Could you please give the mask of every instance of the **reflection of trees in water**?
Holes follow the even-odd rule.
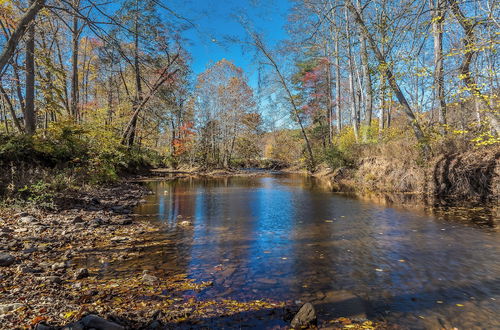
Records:
[[[216,285],[206,291],[216,295],[225,292],[222,297],[267,298],[306,298],[327,306],[328,295],[337,290],[349,290],[375,303],[377,309],[403,312],[436,300],[457,299],[439,288],[466,284],[473,281],[480,282],[494,277],[497,261],[494,253],[483,253],[487,249],[496,251],[498,245],[494,241],[494,232],[460,226],[458,222],[451,223],[417,213],[333,195],[306,178],[277,176],[279,177],[224,177],[216,179],[185,179],[167,183],[158,183],[155,188],[157,205],[147,207],[144,212],[159,213],[176,222],[179,214],[195,223],[193,229],[169,230],[170,241],[152,262],[164,268],[177,267],[199,279],[205,279],[211,272]],[[467,292],[479,299],[482,293],[480,287]],[[414,294],[418,302],[407,299]],[[236,292],[226,293],[228,287],[233,288]],[[433,292],[433,296],[425,296],[424,292]],[[165,208],[160,212],[160,203]]]

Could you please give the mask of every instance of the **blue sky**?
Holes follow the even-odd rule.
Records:
[[[177,1],[173,3],[167,3],[178,13],[194,22],[196,26],[183,34],[188,40],[188,49],[192,57],[192,68],[195,75],[205,70],[210,62],[215,62],[223,58],[233,61],[236,65],[243,68],[250,80],[250,84],[255,87],[257,83],[257,73],[256,67],[253,63],[254,51],[249,49],[245,50],[238,44],[227,42],[227,37],[233,37],[239,39],[244,39],[246,35],[244,29],[238,21],[238,16],[246,17],[252,24],[254,29],[262,33],[271,46],[288,37],[284,28],[288,11],[292,4],[289,0],[227,0],[223,1],[217,0],[190,0],[186,1]]]

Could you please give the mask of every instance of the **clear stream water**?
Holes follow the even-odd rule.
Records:
[[[202,298],[232,298],[241,300],[268,299],[291,301],[296,304],[309,300],[320,306],[324,298],[347,291],[361,297],[370,317],[382,317],[405,328],[500,329],[500,232],[494,227],[497,220],[492,213],[483,217],[489,226],[474,226],[477,215],[437,217],[420,211],[389,207],[332,193],[312,178],[298,175],[265,175],[250,177],[232,177],[199,179],[189,178],[147,183],[154,193],[134,211],[145,218],[163,223],[166,228],[164,234],[170,243],[146,252],[136,267],[152,267],[172,272],[183,272],[198,280],[213,280],[215,285],[202,292]],[[186,220],[193,223],[192,229],[180,229],[178,223]],[[320,313],[320,317],[329,318],[327,304]]]

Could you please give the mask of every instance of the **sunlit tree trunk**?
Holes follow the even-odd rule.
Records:
[[[441,125],[446,125],[446,105],[444,87],[444,76],[443,53],[443,34],[445,10],[445,0],[429,0],[429,4],[431,9],[432,17],[433,42],[434,44],[434,87],[435,97],[438,102],[438,120]],[[444,133],[447,131],[443,129],[442,132]]]
[[[354,67],[352,55],[351,42],[349,21],[349,17],[347,7],[345,9],[345,20],[346,32],[348,55],[349,77],[349,92],[351,100],[351,123],[353,128],[356,141],[360,140],[359,139],[359,135],[358,116],[356,106],[356,99],[354,81]]]
[[[26,52],[25,57],[26,76],[25,101],[25,129],[27,134],[31,135],[35,133],[36,129],[35,97],[35,63],[34,59],[35,45],[35,25],[33,20],[27,30]],[[33,5],[33,1],[29,5]]]
[[[80,36],[79,25],[79,20],[76,12],[75,12],[72,19],[72,27],[71,31],[72,37],[72,54],[71,65],[72,69],[71,74],[71,103],[70,107],[72,116],[75,121],[79,121],[79,111],[78,107],[79,99],[79,71],[78,69],[79,65],[78,61],[79,53],[79,40]],[[79,0],[73,2],[73,10],[77,11],[79,7]]]
[[[340,83],[341,79],[340,72],[340,64],[339,41],[339,30],[337,27],[336,31],[335,46],[335,65],[336,69],[335,82],[336,109],[337,125],[337,130],[340,134],[342,127],[341,100],[341,88]]]
[[[362,70],[364,86],[363,93],[364,91],[365,117],[365,124],[367,127],[364,132],[363,137],[363,141],[367,141],[369,130],[371,126],[373,109],[373,89],[371,76],[369,66],[369,61],[366,40],[363,33],[359,33],[359,37],[361,58]],[[360,0],[357,0],[358,8],[361,8],[361,4]]]
[[[133,105],[133,115],[130,124],[130,128],[128,134],[128,145],[132,146],[134,143],[136,133],[138,117],[139,113],[137,110],[140,105],[142,101],[142,87],[140,71],[139,50],[139,41],[138,4],[138,0],[136,0],[135,25],[134,36],[134,65],[135,83],[136,87],[134,100]]]

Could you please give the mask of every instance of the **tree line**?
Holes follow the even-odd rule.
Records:
[[[497,144],[500,131],[498,100],[499,81],[498,62],[500,3],[496,0],[461,1],[457,0],[295,0],[286,24],[291,38],[276,48],[266,43],[265,36],[246,24],[248,39],[240,42],[257,50],[257,64],[265,66],[267,90],[252,88],[244,72],[227,59],[212,63],[194,80],[182,32],[195,25],[158,0],[125,0],[117,3],[97,2],[93,0],[5,0],[0,5],[0,25],[3,41],[0,57],[0,118],[4,132],[33,135],[55,123],[68,122],[111,135],[115,142],[127,147],[144,146],[168,152],[173,163],[186,162],[228,167],[239,159],[266,157],[269,142],[277,151],[288,133],[297,132],[302,142],[299,146],[309,168],[314,169],[332,150],[335,158],[348,136],[356,146],[385,142],[397,127],[401,137],[409,127],[416,145],[425,158],[432,154],[432,140],[461,134],[480,145]],[[277,102],[288,111],[290,121],[279,120],[281,129],[277,136],[264,125],[280,107],[274,107],[272,102]]]

